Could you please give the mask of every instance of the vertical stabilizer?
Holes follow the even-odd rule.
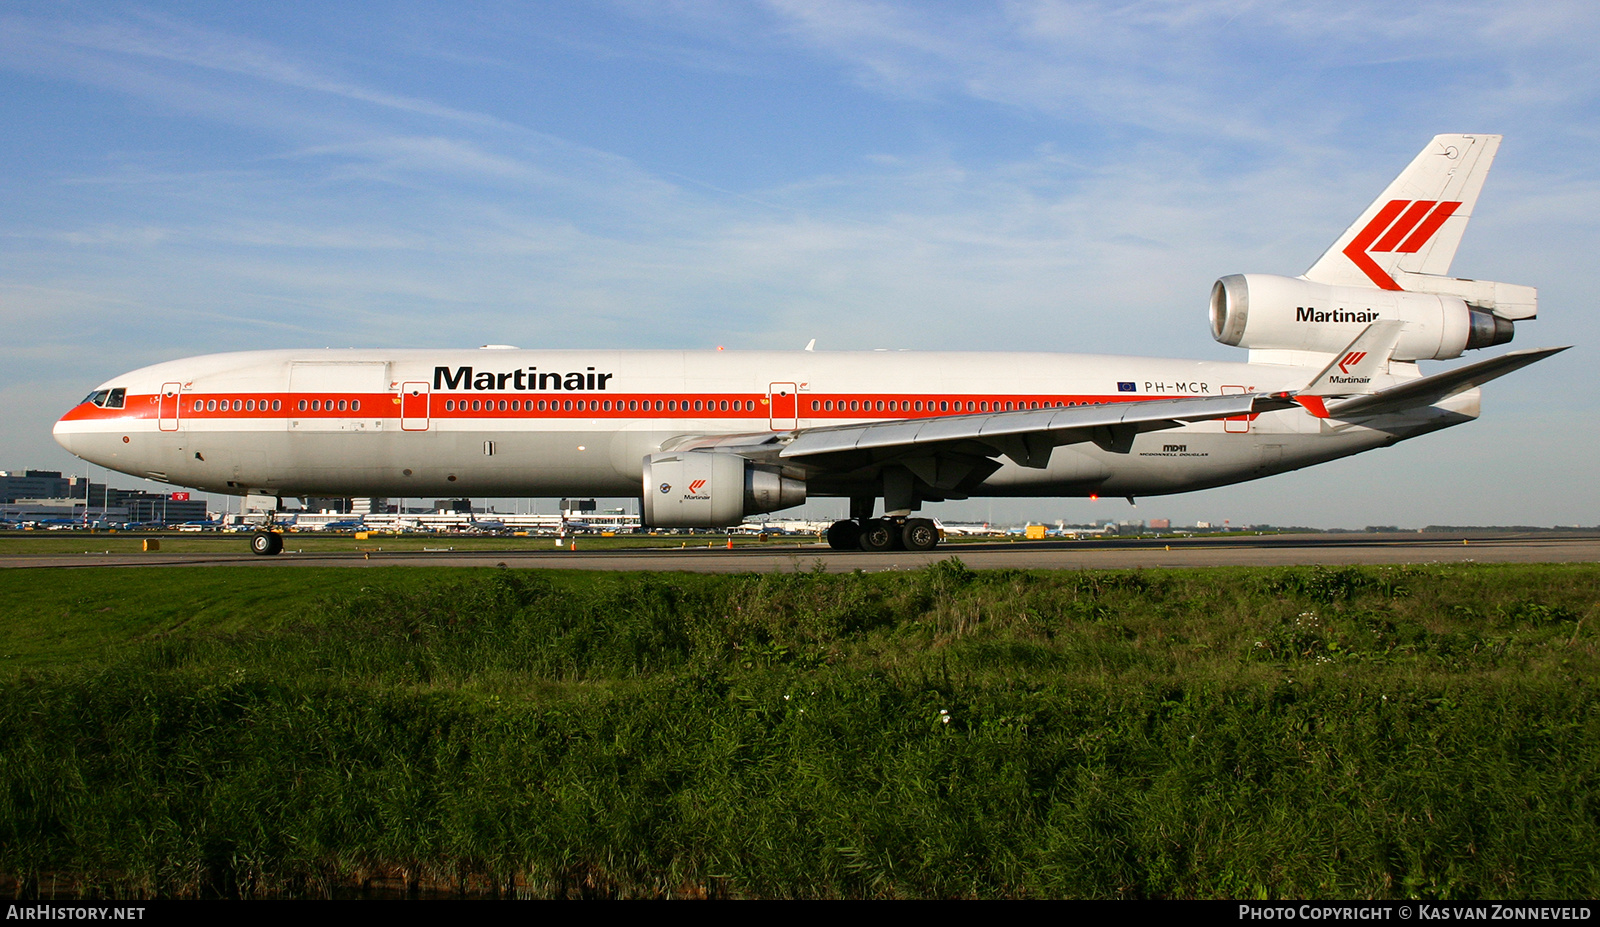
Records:
[[[1446,275],[1502,138],[1497,135],[1437,135],[1425,148],[1304,275],[1308,280],[1329,285],[1374,287],[1397,291],[1405,288],[1396,280],[1405,274]]]

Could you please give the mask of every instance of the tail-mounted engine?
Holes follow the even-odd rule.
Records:
[[[653,527],[720,527],[736,525],[746,517],[798,505],[807,499],[804,481],[785,476],[776,468],[769,468],[732,453],[709,451],[689,451],[648,455],[643,465],[643,521]]]
[[[1212,336],[1221,343],[1253,349],[1275,349],[1332,353],[1341,350],[1370,323],[1381,320],[1399,320],[1406,324],[1392,359],[1402,361],[1457,358],[1463,351],[1511,342],[1514,334],[1513,319],[1533,318],[1537,301],[1534,288],[1406,273],[1409,282],[1427,279],[1433,291],[1423,292],[1321,284],[1301,278],[1250,274],[1225,276],[1214,284],[1209,304]]]

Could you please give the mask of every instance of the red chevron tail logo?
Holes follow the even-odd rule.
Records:
[[[1347,374],[1349,373],[1348,367],[1358,364],[1366,357],[1368,352],[1350,352],[1340,361],[1338,365],[1341,372]]]
[[[1343,249],[1343,253],[1380,288],[1397,291],[1402,289],[1388,273],[1368,255],[1374,253],[1416,253],[1427,243],[1462,204],[1458,201],[1390,200],[1377,214]]]
[[[688,488],[691,495],[699,495],[702,489],[707,481],[703,479],[692,481]]]

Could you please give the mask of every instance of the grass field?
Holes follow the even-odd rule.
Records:
[[[1600,890],[1600,720],[1594,628],[1600,568],[1591,565],[1030,573],[968,570],[954,559],[911,573],[732,576],[428,569],[263,571],[244,568],[0,572],[0,874],[19,895],[324,896],[371,888],[543,896],[929,897],[1595,897]]]

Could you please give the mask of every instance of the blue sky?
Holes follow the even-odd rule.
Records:
[[[1488,387],[1482,421],[1379,452],[1250,485],[1144,502],[977,503],[935,509],[941,517],[1154,518],[1307,524],[1600,523],[1592,460],[1600,420],[1590,378],[1600,222],[1598,7],[1585,3],[1278,3],[800,3],[346,4],[19,3],[0,13],[0,467],[84,468],[49,439],[49,424],[92,385],[131,367],[201,352],[300,346],[790,347],[1089,351],[1211,358],[1243,357],[1209,339],[1204,306],[1213,279],[1234,272],[1301,273],[1434,133],[1493,132],[1507,137],[1452,272],[1541,287],[1542,319],[1519,326],[1516,347],[1575,343],[1579,347]]]

